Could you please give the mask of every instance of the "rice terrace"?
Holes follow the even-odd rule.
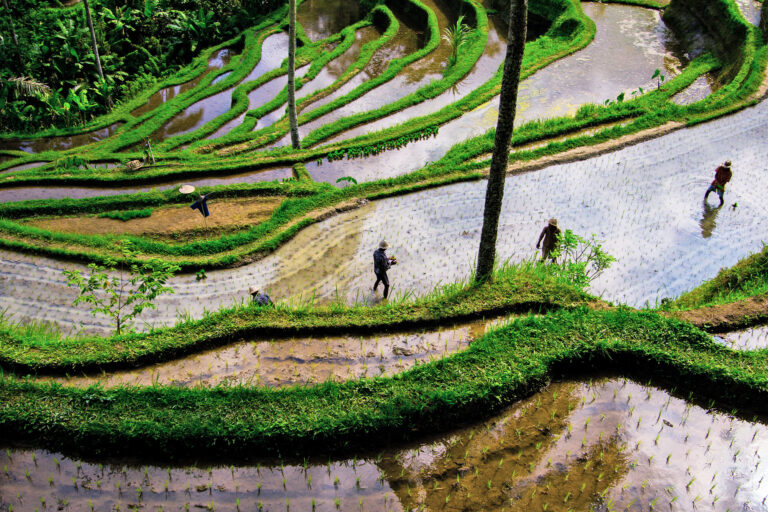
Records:
[[[768,4],[757,0],[72,0],[1,0],[0,22],[0,511],[224,510],[229,511],[768,511],[768,291]]]

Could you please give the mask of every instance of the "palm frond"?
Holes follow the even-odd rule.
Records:
[[[23,77],[13,77],[5,80],[8,82],[15,85],[16,93],[19,96],[38,96],[36,95],[49,96],[51,93],[51,88],[47,85],[41,82],[39,82],[31,78]]]

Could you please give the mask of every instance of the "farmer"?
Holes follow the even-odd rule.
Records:
[[[209,194],[204,195],[200,194],[198,199],[190,206],[190,208],[199,210],[202,215],[206,217],[210,215],[208,206],[207,201]]]
[[[394,257],[387,257],[385,252],[389,245],[386,240],[382,240],[379,245],[378,249],[374,251],[373,255],[374,267],[374,272],[376,276],[376,280],[373,289],[375,293],[380,282],[384,284],[383,298],[387,298],[390,285],[387,274],[387,270],[393,265],[398,263]]]
[[[266,292],[262,293],[259,293],[260,289],[256,286],[251,286],[249,289],[249,294],[251,294],[252,304],[262,306],[272,306],[274,305],[269,296]]]
[[[542,256],[541,262],[543,262],[548,258],[550,258],[554,264],[556,258],[550,254],[554,249],[557,243],[557,239],[560,232],[557,223],[557,219],[551,218],[548,222],[547,226],[543,229],[537,242],[536,247],[538,250],[541,246]],[[542,243],[542,238],[543,240],[543,246]]]
[[[715,191],[718,195],[720,199],[720,206],[722,206],[724,201],[724,186],[732,179],[731,161],[727,161],[722,165],[717,167],[714,179],[705,194],[704,201],[706,202],[708,196],[711,192]]]

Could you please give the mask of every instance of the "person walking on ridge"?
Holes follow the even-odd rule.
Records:
[[[722,206],[724,202],[724,191],[725,185],[732,179],[731,161],[729,160],[722,165],[717,167],[715,174],[715,177],[705,194],[704,199],[705,203],[709,194],[714,191],[718,194],[720,201],[720,206]]]
[[[395,257],[387,257],[385,252],[389,245],[386,240],[382,240],[379,245],[378,249],[373,252],[374,272],[376,276],[376,280],[373,289],[375,293],[380,282],[384,285],[383,298],[387,299],[390,286],[387,274],[387,270],[393,265],[397,264]]]
[[[542,231],[537,242],[536,247],[538,250],[541,246],[542,256],[541,262],[544,262],[547,258],[551,259],[553,263],[556,263],[556,258],[550,255],[557,244],[557,240],[560,230],[558,227],[557,218],[550,218],[547,225]]]

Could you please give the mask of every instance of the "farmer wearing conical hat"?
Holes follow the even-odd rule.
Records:
[[[558,227],[557,219],[551,218],[548,222],[547,226],[543,229],[537,242],[536,247],[538,250],[541,246],[542,256],[541,262],[544,262],[548,257],[554,262],[556,257],[550,256],[556,245],[558,236],[560,234],[560,230]]]
[[[706,201],[709,194],[714,191],[718,194],[720,201],[720,206],[722,206],[724,201],[724,190],[726,183],[728,183],[732,177],[731,161],[727,161],[722,165],[717,167],[715,177],[705,194],[704,201]]]
[[[260,293],[259,286],[251,286],[249,289],[249,293],[251,296],[252,303],[255,305],[265,306],[274,305],[269,296],[266,292]]]
[[[387,257],[385,252],[389,245],[386,240],[381,240],[378,248],[373,252],[374,271],[376,279],[373,289],[374,293],[381,282],[384,286],[383,297],[387,299],[390,286],[387,271],[392,265],[397,264],[395,257]]]

